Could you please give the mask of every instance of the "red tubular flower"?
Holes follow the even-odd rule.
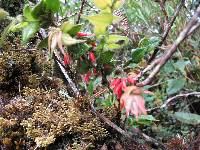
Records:
[[[96,58],[94,54],[94,52],[89,52],[89,57],[92,63],[95,63],[96,62]]]
[[[95,34],[90,34],[83,32],[77,32],[76,36],[77,34],[77,37],[81,38],[80,37],[95,36],[93,35]]]
[[[65,53],[64,56],[64,63],[65,65],[69,65],[71,61],[70,55],[67,53]]]
[[[97,75],[97,71],[96,68],[93,68],[93,73],[95,77]]]
[[[85,73],[84,80],[86,83],[89,83],[90,77],[92,73],[89,71],[88,71],[86,75]]]

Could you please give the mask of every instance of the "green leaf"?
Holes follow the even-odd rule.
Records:
[[[154,50],[157,45],[158,45],[160,40],[158,39],[160,38],[154,37],[150,38],[143,38],[139,43],[139,48],[133,49],[132,52],[132,56],[133,62],[138,63],[143,59],[146,54]]]
[[[96,7],[98,7],[100,9],[105,9],[112,6],[112,0],[93,0]]]
[[[183,60],[180,60],[178,61],[174,64],[175,68],[176,68],[181,71],[184,75],[186,74],[185,69],[185,68],[189,63],[190,65],[190,61],[188,59],[187,61]]]
[[[114,52],[110,51],[107,51],[102,53],[101,52],[100,57],[98,61],[103,64],[109,64],[110,63],[112,58],[113,58]]]
[[[39,29],[40,27],[39,22],[35,21],[33,22],[28,22],[28,25],[23,28],[22,33],[22,40],[23,44],[26,44],[30,38],[32,38],[36,33]]]
[[[161,40],[157,37],[150,37],[152,38],[147,39],[149,38],[144,38],[140,41],[139,46],[140,48],[145,47],[146,47],[147,52],[150,52],[154,50],[157,45],[158,47],[158,45],[160,41]]]
[[[106,98],[102,99],[101,104],[105,107],[109,107],[113,106],[114,103],[112,95],[105,95],[105,97]]]
[[[47,10],[49,10],[55,13],[56,12],[59,10],[60,6],[60,1],[58,0],[52,0],[54,1],[50,0],[45,0],[47,8]]]
[[[67,21],[68,22],[65,22],[61,25],[61,29],[63,33],[67,33],[71,36],[74,37],[77,33],[78,32],[81,30],[82,25],[81,24],[75,25]]]
[[[113,21],[113,17],[112,13],[101,13],[93,16],[83,17],[89,20],[89,22],[93,24],[94,26],[94,32],[97,36],[103,34],[105,34],[107,26],[111,24]]]
[[[38,49],[42,49],[48,47],[48,37],[47,37],[43,39],[37,46]]]
[[[77,33],[78,32],[81,30],[82,25],[78,24],[79,25],[74,25],[68,32],[68,34],[72,36],[73,38]]]
[[[137,48],[132,50],[132,59],[134,63],[139,63],[143,58],[146,52],[146,47],[142,47],[144,48]]]
[[[80,62],[80,66],[79,70],[81,74],[84,74],[88,72],[89,68],[88,62],[85,60],[84,60]]]
[[[200,115],[190,113],[182,112],[175,112],[174,116],[175,118],[183,123],[187,124],[196,125],[200,124]]]
[[[153,123],[154,121],[158,121],[151,115],[141,115],[138,117],[138,121],[134,118],[133,120],[132,118],[131,124],[134,125],[139,125],[137,124],[144,125],[149,125]]]
[[[75,24],[73,24],[68,21],[67,21],[63,23],[60,28],[62,29],[60,30],[64,33],[68,33],[69,29],[70,31],[74,25]]]
[[[175,63],[171,60],[170,60],[164,65],[163,69],[164,73],[169,73],[167,74],[174,72],[175,70],[175,68],[173,64]]]
[[[185,78],[181,78],[179,79],[171,79],[166,82],[168,82],[167,93],[169,95],[174,94],[180,91],[184,86],[186,81]]]
[[[155,98],[155,96],[154,95],[144,94],[143,96],[146,102],[152,102]]]
[[[73,58],[75,59],[79,59],[80,57],[81,56],[87,52],[89,50],[90,46],[89,47],[86,43],[82,43],[80,44],[72,45],[68,47],[68,51],[71,51],[69,52],[73,54]]]
[[[34,6],[32,10],[32,16],[35,18],[39,18],[43,15],[45,14],[46,8],[46,2],[45,4],[44,0],[42,0]]]
[[[90,95],[91,97],[93,95],[94,89],[93,81],[91,79],[87,88]]]
[[[26,5],[23,10],[23,15],[27,20],[28,21],[34,21],[37,20],[33,17],[32,12],[32,8],[31,10],[30,6]]]
[[[27,22],[21,22],[17,24],[10,27],[10,31],[15,32],[16,32],[20,31],[30,23]]]
[[[106,44],[107,49],[109,50],[120,49],[122,46],[118,44]]]
[[[123,5],[123,1],[121,0],[117,0],[116,2],[115,0],[114,9],[118,9]]]
[[[73,38],[68,34],[62,34],[62,40],[63,44],[67,46],[76,44],[85,42],[85,40],[81,40]]]
[[[120,45],[124,44],[122,45],[127,44],[128,44],[129,38],[125,36],[117,35],[109,35],[107,42],[107,43],[111,44],[121,42],[123,43]]]

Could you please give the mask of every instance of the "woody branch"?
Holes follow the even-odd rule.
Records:
[[[150,74],[144,81],[137,84],[137,86],[144,86],[150,84],[154,78],[158,73],[160,70],[171,57],[175,52],[176,52],[177,48],[183,40],[184,40],[196,30],[200,25],[200,7],[199,5],[196,12],[187,25],[182,31],[179,35],[178,37],[169,50],[164,53],[163,56],[162,56],[154,61],[154,62],[151,63],[153,64],[147,67],[149,69],[145,69],[145,71],[152,70],[150,69],[154,68]],[[143,70],[142,75],[144,72]]]

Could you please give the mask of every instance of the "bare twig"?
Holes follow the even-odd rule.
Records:
[[[171,57],[175,52],[177,48],[184,39],[188,37],[188,36],[194,32],[194,26],[196,30],[200,25],[199,21],[200,13],[200,7],[199,5],[196,12],[190,21],[187,25],[182,31],[179,35],[178,37],[171,47],[164,55],[159,58],[159,61],[155,60],[156,61],[152,63],[154,64],[149,66],[151,66],[151,68],[155,67],[147,78],[142,82],[137,84],[139,86],[144,86],[150,83],[152,83],[151,82],[155,76],[165,64]]]
[[[81,16],[83,12],[83,10],[86,0],[82,0],[81,7],[79,12],[78,17],[76,24],[79,24]]]
[[[148,110],[148,111],[152,111],[153,110],[162,108],[166,107],[169,103],[178,98],[182,97],[195,96],[200,96],[200,92],[192,92],[190,93],[180,94],[172,97],[166,100],[165,103],[158,107],[153,108]]]
[[[178,5],[176,9],[173,17],[172,17],[170,22],[167,27],[162,36],[162,38],[160,42],[156,48],[155,49],[152,55],[148,61],[149,64],[152,60],[156,59],[155,58],[157,53],[158,53],[159,49],[158,47],[159,47],[163,44],[167,37],[169,33],[169,32],[171,29],[176,19],[176,18],[178,15],[182,7],[183,5],[184,7],[185,0],[181,0],[180,4]]]
[[[165,103],[159,108],[164,108],[165,107],[172,101],[180,97],[186,97],[194,95],[195,96],[200,96],[200,92],[191,92],[193,93],[180,94],[170,98],[165,101]]]
[[[73,92],[75,95],[75,96],[79,95],[79,91],[75,84],[69,76],[66,70],[65,69],[64,64],[61,63],[61,60],[59,56],[54,52],[55,60],[55,61],[58,65],[61,71],[65,78],[68,82],[70,86],[73,91]]]
[[[165,29],[165,27],[164,26],[169,23],[169,17],[167,12],[165,8],[165,1],[160,1],[159,3],[161,10],[162,11],[165,18],[164,21],[163,25],[163,29]]]

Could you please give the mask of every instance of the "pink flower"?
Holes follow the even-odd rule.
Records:
[[[137,121],[138,117],[143,114],[146,115],[147,113],[145,106],[145,101],[142,95],[144,92],[143,90],[138,87],[134,86],[129,86],[124,89],[124,92],[120,99],[120,109],[122,110],[124,107],[126,111],[126,116],[129,116],[130,114],[135,115]]]

